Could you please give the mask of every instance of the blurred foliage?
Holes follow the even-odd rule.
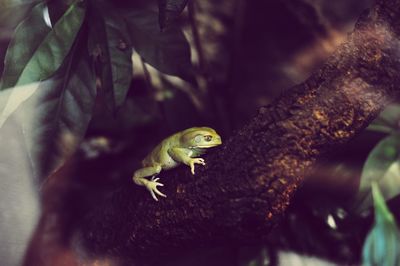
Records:
[[[372,182],[372,190],[375,213],[375,222],[373,227],[366,239],[363,249],[363,265],[370,266],[378,265],[383,266],[394,266],[400,264],[400,232],[393,215],[388,208],[376,182]]]
[[[107,100],[106,103],[110,110],[113,111],[124,103],[126,95],[128,91],[132,77],[132,69],[130,41],[126,31],[126,26],[123,20],[117,14],[107,11],[113,9],[105,1],[97,1],[93,7],[89,16],[89,35],[88,44],[91,55],[101,63],[98,64],[100,81],[103,87],[108,89],[104,91],[104,96]]]
[[[374,131],[382,132],[387,133],[398,130],[400,129],[400,105],[398,104],[391,104],[384,109],[379,116],[379,117],[372,122],[367,129]]]
[[[400,135],[390,135],[379,142],[370,153],[364,165],[361,178],[357,204],[356,209],[357,212],[361,212],[372,205],[371,184],[373,182],[377,182],[386,200],[388,200],[396,196],[400,193],[400,163],[399,159],[400,145]]]
[[[161,30],[165,29],[166,26],[170,25],[173,20],[177,19],[177,18],[184,9],[188,2],[188,0],[158,0],[159,12],[159,23]]]
[[[90,117],[86,116],[93,104],[94,82],[89,63],[85,61],[86,57],[81,52],[78,58],[77,45],[82,42],[74,42],[83,21],[84,11],[77,3],[72,4],[51,28],[42,17],[45,5],[41,3],[33,8],[30,16],[16,28],[15,35],[8,48],[5,60],[5,65],[1,88],[2,92],[2,100],[8,100],[3,106],[0,121],[1,126],[16,111],[21,104],[25,103],[19,114],[21,126],[24,130],[28,153],[32,159],[34,172],[39,176],[44,176],[52,172],[63,160],[65,149],[55,142],[61,137],[67,137],[68,133],[73,140],[69,140],[72,151],[84,134]],[[35,83],[41,82],[29,90],[17,90],[18,86]],[[81,59],[78,65],[75,64],[72,70],[73,61]],[[56,104],[53,100],[56,96]],[[87,96],[92,93],[92,97]]]
[[[131,11],[124,16],[132,43],[133,48],[143,57],[145,61],[163,73],[171,75],[179,76],[185,79],[190,79],[193,74],[192,71],[192,65],[190,61],[190,48],[180,28],[172,26],[172,25],[160,32],[157,22],[158,20],[157,13],[153,12],[137,11]]]
[[[389,200],[399,195],[400,191],[400,134],[400,104],[391,104],[382,111],[378,118],[371,123],[367,129],[371,131],[382,132],[380,133],[389,134],[379,141],[369,154],[367,159],[364,164],[360,182],[359,190],[354,203],[354,211],[360,213],[372,206],[371,182],[376,182],[385,200]]]
[[[24,104],[23,109],[31,108],[27,112],[34,112],[27,120],[26,115],[21,118],[21,127],[31,129],[36,128],[33,135],[30,130],[25,130],[30,156],[38,179],[42,179],[60,166],[62,161],[73,153],[83,136],[90,120],[95,102],[95,92],[96,80],[93,76],[98,75],[99,85],[105,104],[112,112],[124,104],[132,79],[132,52],[140,54],[147,62],[163,72],[188,78],[192,75],[189,45],[180,29],[172,25],[161,32],[158,26],[158,17],[156,13],[144,10],[125,10],[105,1],[75,1],[71,3],[59,1],[34,3],[29,2],[29,6],[34,6],[17,28],[7,50],[1,84],[3,92],[1,100],[3,108],[0,119],[1,125]],[[5,18],[10,10],[16,11],[21,6],[10,1],[5,3],[1,15]],[[24,90],[12,88],[36,82],[41,83]],[[52,139],[52,145],[42,145],[44,137]],[[85,54],[88,48],[91,57]],[[167,12],[164,7],[160,12]],[[42,163],[45,157],[47,164]],[[89,31],[89,38],[85,37]],[[94,72],[93,66],[98,71]],[[67,151],[64,146],[69,146]]]

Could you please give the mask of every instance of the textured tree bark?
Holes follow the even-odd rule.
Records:
[[[303,83],[288,90],[272,104],[259,110],[258,114],[242,129],[225,141],[222,147],[210,152],[205,158],[207,163],[206,167],[198,166],[194,177],[187,166],[160,173],[161,181],[166,185],[161,189],[169,196],[156,203],[146,190],[133,184],[125,185],[111,195],[108,201],[101,204],[86,217],[80,230],[86,247],[94,253],[107,254],[120,254],[132,257],[160,256],[207,244],[233,241],[250,242],[259,242],[281,218],[297,188],[302,184],[305,174],[310,170],[317,158],[330,151],[337,149],[363,130],[379,113],[384,106],[400,93],[400,0],[379,0],[370,11],[363,14],[358,21],[354,31],[325,64]]]

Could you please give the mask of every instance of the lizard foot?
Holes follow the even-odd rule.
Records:
[[[205,165],[205,160],[202,158],[192,158],[193,159],[190,159],[189,163],[191,170],[191,172],[194,176],[195,172],[195,169],[194,165],[197,164]]]
[[[155,201],[158,201],[158,197],[157,199],[156,194],[160,195],[158,196],[166,197],[166,195],[161,192],[157,189],[157,186],[165,186],[161,183],[157,182],[160,178],[155,178],[155,176],[153,176],[149,182],[145,185],[148,190],[150,191],[151,195]]]

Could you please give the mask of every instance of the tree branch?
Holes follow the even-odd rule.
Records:
[[[400,0],[379,0],[370,11],[363,14],[358,21],[354,31],[325,64],[303,83],[290,89],[271,105],[261,108],[258,114],[242,129],[225,141],[222,147],[210,152],[205,158],[207,163],[205,167],[197,167],[196,175],[192,177],[188,167],[183,166],[171,171],[163,171],[160,175],[164,184],[163,191],[168,197],[156,203],[144,188],[131,184],[122,186],[112,194],[107,202],[101,204],[85,218],[81,231],[86,247],[96,253],[125,255],[131,257],[159,256],[207,244],[232,241],[249,242],[259,242],[281,218],[297,188],[302,184],[305,175],[320,156],[345,144],[364,129],[390,100],[398,96],[400,80]]]

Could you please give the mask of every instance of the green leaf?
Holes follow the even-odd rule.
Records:
[[[23,22],[16,32],[16,37],[11,44],[7,53],[6,62],[6,68],[3,77],[4,77],[2,89],[23,85],[47,79],[60,67],[69,51],[81,26],[84,16],[84,10],[76,4],[71,5],[70,7],[50,31],[45,30],[44,23],[42,17],[43,5],[39,4],[32,12],[32,16],[28,20]],[[11,92],[11,94],[0,118],[0,127],[5,120],[14,112],[25,99],[20,99],[16,93]],[[36,35],[30,44],[31,37],[29,35]],[[28,24],[30,21],[37,24]],[[38,29],[40,34],[35,34]],[[13,64],[19,65],[13,68]]]
[[[396,266],[400,264],[400,232],[396,224],[394,217],[388,208],[376,182],[373,182],[372,189],[375,212],[375,222],[374,226],[367,236],[363,249],[363,265],[369,266],[373,266],[377,265],[382,266]]]
[[[60,0],[56,1],[48,1],[47,3],[48,13],[48,17],[52,25],[54,25],[63,15],[74,1],[72,0]]]
[[[177,27],[169,27],[164,31],[161,32],[158,26],[158,22],[157,13],[143,10],[135,11],[130,12],[124,16],[134,49],[145,59],[145,61],[163,73],[180,77],[189,80],[192,78],[193,72],[190,56],[190,47],[181,29]]]
[[[5,28],[13,29],[17,25],[24,19],[31,10],[33,6],[40,2],[39,0],[32,1],[32,0],[4,0],[0,2],[0,28],[4,27]]]
[[[388,223],[395,224],[395,222],[394,218],[387,205],[385,199],[382,194],[377,183],[378,182],[373,181],[371,185],[373,198],[375,213],[375,220],[377,224],[383,223],[381,224]]]
[[[122,21],[115,17],[105,17],[105,25],[107,37],[107,42],[108,50],[110,57],[114,97],[115,103],[117,107],[121,106],[124,102],[131,83],[133,71],[132,68],[132,62],[131,58],[132,52],[131,48],[127,39],[120,31],[125,27]]]
[[[369,155],[364,165],[361,177],[359,192],[356,201],[356,211],[361,212],[372,206],[371,183],[376,181],[386,200],[388,200],[396,196],[400,193],[400,163],[399,159],[400,151],[400,137],[397,135],[391,135],[380,141],[374,148]]]
[[[83,48],[87,43],[80,43],[82,44],[73,49],[63,65],[56,74],[46,81],[41,82],[40,87],[28,101],[17,111],[17,117],[22,125],[26,144],[32,162],[35,175],[40,178],[46,177],[60,167],[63,163],[76,149],[84,135],[91,117],[95,101],[96,91],[96,85],[94,71],[87,50]]]
[[[400,126],[400,105],[398,104],[392,104],[388,106],[380,113],[380,114],[378,118],[374,120],[368,128],[368,129],[373,130],[377,129],[379,132],[380,128],[382,130],[388,131],[388,129],[394,130],[398,130]]]
[[[367,130],[372,131],[384,133],[389,134],[393,132],[393,129],[387,126],[383,125],[382,125],[378,123],[372,122],[367,128]]]
[[[47,79],[58,69],[64,60],[65,57],[68,53],[73,43],[83,21],[84,15],[84,10],[75,4],[73,4],[65,13],[55,25],[53,29],[49,33],[35,52],[24,69],[16,84],[17,85],[23,85],[32,82]]]
[[[102,64],[101,79],[104,92],[105,90],[106,98],[109,99],[108,104],[113,111],[115,107],[120,107],[124,102],[131,83],[133,71],[131,58],[132,52],[127,35],[123,35],[125,24],[118,17],[108,14],[104,14],[103,18],[96,16],[94,22],[93,20],[90,36],[90,49],[92,54],[97,52],[99,53]]]
[[[161,29],[163,29],[166,27],[181,14],[188,2],[188,0],[158,0],[159,14],[159,24]]]
[[[6,54],[3,74],[2,77],[2,82],[0,89],[6,89],[15,86],[19,77],[27,64],[46,36],[51,30],[46,24],[43,18],[43,12],[45,5],[43,4],[39,4],[33,8],[28,18],[27,18],[16,28],[14,36],[10,43]]]

